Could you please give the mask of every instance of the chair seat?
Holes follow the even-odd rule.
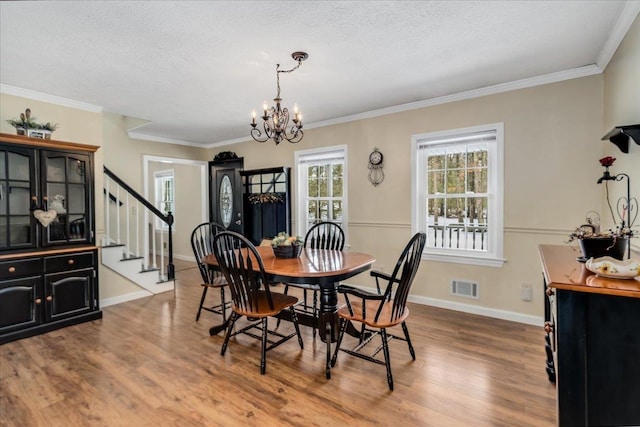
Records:
[[[377,322],[374,319],[380,304],[380,300],[368,300],[366,303],[366,318],[362,318],[362,305],[361,301],[352,301],[351,304],[354,312],[353,316],[346,305],[339,308],[338,315],[343,318],[348,320],[360,322],[374,328],[386,328],[395,326],[403,322],[409,316],[409,310],[406,306],[403,312],[400,316],[393,320],[391,320],[391,311],[393,307],[392,302],[385,302]]]
[[[273,309],[270,309],[266,295],[268,295],[263,291],[259,291],[258,298],[258,304],[257,309],[248,310],[238,307],[234,304],[233,309],[236,313],[252,318],[258,318],[274,316],[281,312],[281,311],[294,305],[298,302],[298,298],[288,295],[272,292],[271,296],[273,304]]]

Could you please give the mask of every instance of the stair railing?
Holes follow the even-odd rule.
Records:
[[[127,252],[123,254],[124,258],[143,258],[142,270],[158,269],[158,259],[155,228],[153,224],[156,222],[156,218],[168,226],[168,260],[165,271],[164,258],[164,232],[160,232],[160,252],[159,256],[160,262],[160,280],[175,280],[175,267],[173,263],[173,250],[172,227],[175,219],[170,211],[165,215],[150,202],[132,188],[105,166],[103,166],[104,172],[105,214],[105,232],[107,241],[103,243],[104,246],[123,245],[127,248]],[[144,209],[145,219],[150,212],[154,218],[148,227],[140,227],[140,209]],[[115,204],[115,237],[112,236],[110,213],[113,209],[109,206],[113,203]],[[144,234],[143,240],[145,246],[141,257],[139,241],[140,228]],[[124,243],[121,234],[121,219],[125,221]],[[135,237],[135,251],[132,253],[133,247],[131,237],[132,233]],[[151,249],[148,248],[149,234],[151,234],[152,241]],[[130,212],[135,212],[135,221],[131,220]],[[124,200],[119,196],[122,189],[125,194]],[[130,206],[130,199],[133,199],[134,207]],[[131,232],[131,222],[133,222],[133,232]],[[151,266],[149,259],[151,255]]]

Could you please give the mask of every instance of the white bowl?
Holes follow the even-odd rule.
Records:
[[[605,257],[591,258],[587,261],[585,265],[588,270],[600,276],[604,277],[622,279],[631,279],[637,276],[640,276],[640,261],[632,259],[620,260],[606,256]]]

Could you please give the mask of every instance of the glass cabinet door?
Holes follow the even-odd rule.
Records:
[[[32,198],[36,196],[35,183],[35,166],[34,161],[35,155],[33,150],[15,147],[3,146],[0,150],[0,250],[9,250],[35,247],[37,242],[36,229],[31,210]]]
[[[56,212],[55,219],[43,230],[43,245],[50,245],[63,244],[71,242],[88,242],[92,240],[91,234],[90,199],[90,180],[88,179],[91,166],[88,155],[61,152],[43,151],[41,160],[42,181],[42,197],[47,210]]]

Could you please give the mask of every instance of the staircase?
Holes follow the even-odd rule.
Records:
[[[152,294],[175,290],[175,272],[173,264],[172,236],[171,229],[174,220],[170,211],[166,216],[107,168],[104,166],[105,226],[105,235],[102,240],[102,264],[144,289]],[[156,217],[169,226],[167,231],[157,232],[152,225],[156,221]],[[165,256],[165,235],[168,241],[168,250]],[[147,249],[141,250],[140,239],[143,243],[142,247]]]

